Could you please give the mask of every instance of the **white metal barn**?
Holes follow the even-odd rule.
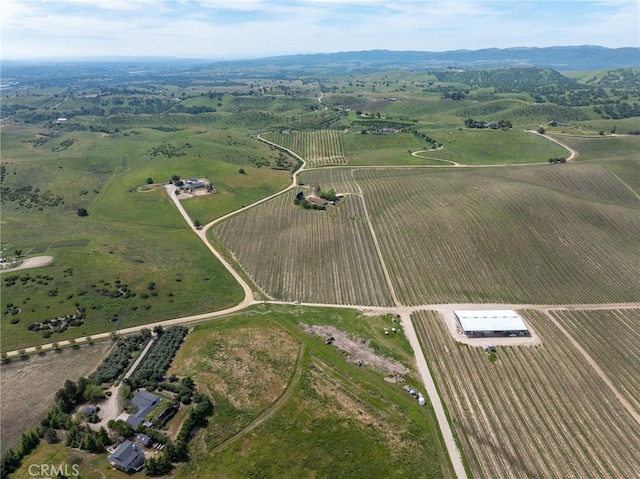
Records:
[[[523,319],[514,310],[469,310],[465,311],[454,311],[458,327],[462,333],[469,337],[479,337],[530,336],[530,333]]]

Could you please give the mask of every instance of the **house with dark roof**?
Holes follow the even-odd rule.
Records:
[[[143,468],[145,461],[144,455],[139,447],[130,440],[125,440],[108,458],[109,463],[114,467],[127,473],[137,472]]]
[[[132,405],[137,408],[136,414],[131,414],[126,420],[127,423],[131,425],[134,430],[137,430],[138,426],[143,423],[146,417],[163,399],[146,391],[139,391],[131,400]]]
[[[145,447],[149,447],[154,444],[153,443],[153,439],[145,434],[139,432],[136,436],[136,442],[141,445]]]

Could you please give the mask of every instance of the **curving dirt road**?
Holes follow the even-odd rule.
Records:
[[[389,273],[385,266],[384,273],[395,303],[396,307],[379,307],[313,303],[303,303],[307,306],[356,309],[365,312],[400,314],[404,329],[416,356],[417,365],[436,415],[454,471],[458,477],[466,477],[459,449],[456,445],[440,398],[432,378],[410,317],[411,313],[421,310],[435,310],[449,315],[455,309],[532,309],[540,311],[552,320],[567,337],[610,388],[627,410],[630,406],[619,393],[598,365],[574,339],[552,317],[549,312],[555,309],[617,309],[640,308],[640,303],[610,304],[529,305],[485,304],[427,304],[409,307],[402,305],[394,291]],[[152,328],[158,325],[167,326],[204,321],[229,315],[253,305],[263,303],[292,305],[301,303],[277,301],[258,301],[254,299],[251,287],[210,243],[207,238],[207,231],[216,224],[243,211],[263,203],[297,186],[297,177],[306,167],[306,161],[293,151],[257,136],[259,140],[285,151],[301,161],[303,165],[293,173],[291,185],[280,191],[212,221],[200,229],[193,226],[193,222],[175,194],[176,188],[172,184],[165,187],[168,194],[187,223],[238,282],[244,290],[244,299],[236,306],[220,311],[188,316],[142,325],[120,330],[120,334],[129,334],[138,332],[143,328]],[[298,368],[287,391],[263,414],[238,434],[243,435],[254,429],[269,418],[285,403],[298,381],[300,372]],[[105,332],[88,337],[75,339],[76,343],[111,337],[112,332]],[[576,158],[577,152],[553,138],[530,131],[558,144],[571,152],[568,161]],[[440,166],[424,165],[421,167],[491,167],[497,165],[462,165],[452,162],[452,166]],[[377,255],[384,266],[380,248],[374,235]],[[6,353],[8,357],[18,356],[20,351],[10,351]],[[44,351],[53,349],[53,343],[41,346]],[[35,347],[25,348],[26,353],[37,352]],[[221,448],[239,435],[236,435],[215,449]],[[640,423],[639,415],[634,412],[633,418]],[[372,225],[367,214],[367,220],[373,235]],[[59,345],[67,345],[70,341],[60,341]],[[366,209],[364,198],[360,189],[360,196]],[[421,166],[396,166],[414,168]],[[499,165],[503,166],[526,166],[524,165]],[[22,268],[37,266],[26,266],[26,260]]]

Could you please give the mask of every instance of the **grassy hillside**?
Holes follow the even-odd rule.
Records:
[[[201,312],[225,308],[241,301],[241,289],[190,230],[162,188],[144,189],[148,179],[156,183],[167,182],[172,175],[207,177],[214,183],[217,193],[183,201],[192,218],[205,222],[281,189],[290,183],[290,171],[270,169],[278,162],[289,163],[265,145],[239,132],[210,132],[197,128],[166,132],[152,129],[137,129],[112,135],[92,132],[63,133],[45,128],[20,126],[3,131],[2,218],[3,225],[2,243],[3,255],[13,257],[18,250],[20,258],[45,254],[54,256],[54,264],[43,269],[3,274],[3,307],[10,303],[19,308],[19,314],[2,317],[2,350],[11,349]],[[85,323],[45,338],[26,329],[33,323],[73,314],[78,307],[86,309]],[[77,208],[85,208],[89,216],[79,217]],[[131,291],[125,294],[117,292],[123,284]],[[157,285],[153,292],[148,289],[149,283]]]
[[[444,146],[443,150],[428,152],[430,157],[448,160],[467,165],[492,165],[534,163],[542,163],[553,157],[568,157],[567,150],[541,137],[519,130],[511,130],[507,131],[486,129],[476,130],[466,128],[434,133],[432,136]]]
[[[119,329],[155,321],[226,308],[238,303],[243,298],[242,291],[230,274],[210,253],[204,244],[189,230],[101,221],[90,215],[84,224],[88,232],[74,237],[85,240],[67,244],[50,243],[43,237],[36,246],[38,253],[54,256],[54,263],[46,267],[28,270],[1,273],[3,307],[10,303],[21,311],[13,316],[4,311],[2,324],[2,350],[8,350]],[[85,309],[86,317],[83,324],[48,336],[41,331],[32,333],[28,328],[30,324],[75,314],[78,306]],[[25,248],[25,255],[35,250]],[[127,290],[126,294],[121,292],[124,286]]]
[[[264,306],[253,316],[239,317],[200,326],[190,335],[171,368],[174,373],[192,375],[198,384],[205,384],[216,405],[216,412],[205,429],[197,434],[192,443],[192,461],[176,470],[176,477],[330,477],[451,477],[430,408],[422,408],[400,385],[384,382],[385,372],[377,367],[353,365],[335,345],[327,346],[323,335],[310,332],[312,326],[333,326],[354,339],[368,341],[379,358],[394,358],[413,370],[410,348],[402,333],[386,337],[381,329],[392,324],[390,318],[364,317],[352,311]],[[408,384],[414,384],[413,372],[405,376]],[[257,422],[255,429],[243,430]]]

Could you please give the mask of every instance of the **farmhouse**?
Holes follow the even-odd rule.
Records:
[[[135,431],[138,428],[139,424],[143,422],[148,414],[162,401],[162,398],[146,391],[139,391],[131,400],[133,406],[138,408],[136,414],[131,414],[125,421],[130,424]]]
[[[530,333],[522,318],[514,311],[510,310],[468,310],[466,311],[454,311],[458,328],[468,337],[501,337],[508,336],[512,337],[519,336],[530,336]]]
[[[322,207],[326,207],[328,203],[325,199],[319,197],[313,196],[309,196],[306,198],[309,203],[317,205]]]
[[[209,182],[204,179],[196,178],[190,178],[185,180],[184,180],[180,186],[180,189],[184,191],[188,191],[192,192],[197,189],[207,187],[211,190],[213,190],[213,184]]]
[[[192,178],[185,180],[185,185],[189,186],[192,188],[200,188],[205,186],[205,182],[203,180],[196,178]]]
[[[144,466],[145,460],[144,455],[138,446],[129,440],[124,441],[108,458],[109,463],[114,467],[128,473],[137,472]]]

